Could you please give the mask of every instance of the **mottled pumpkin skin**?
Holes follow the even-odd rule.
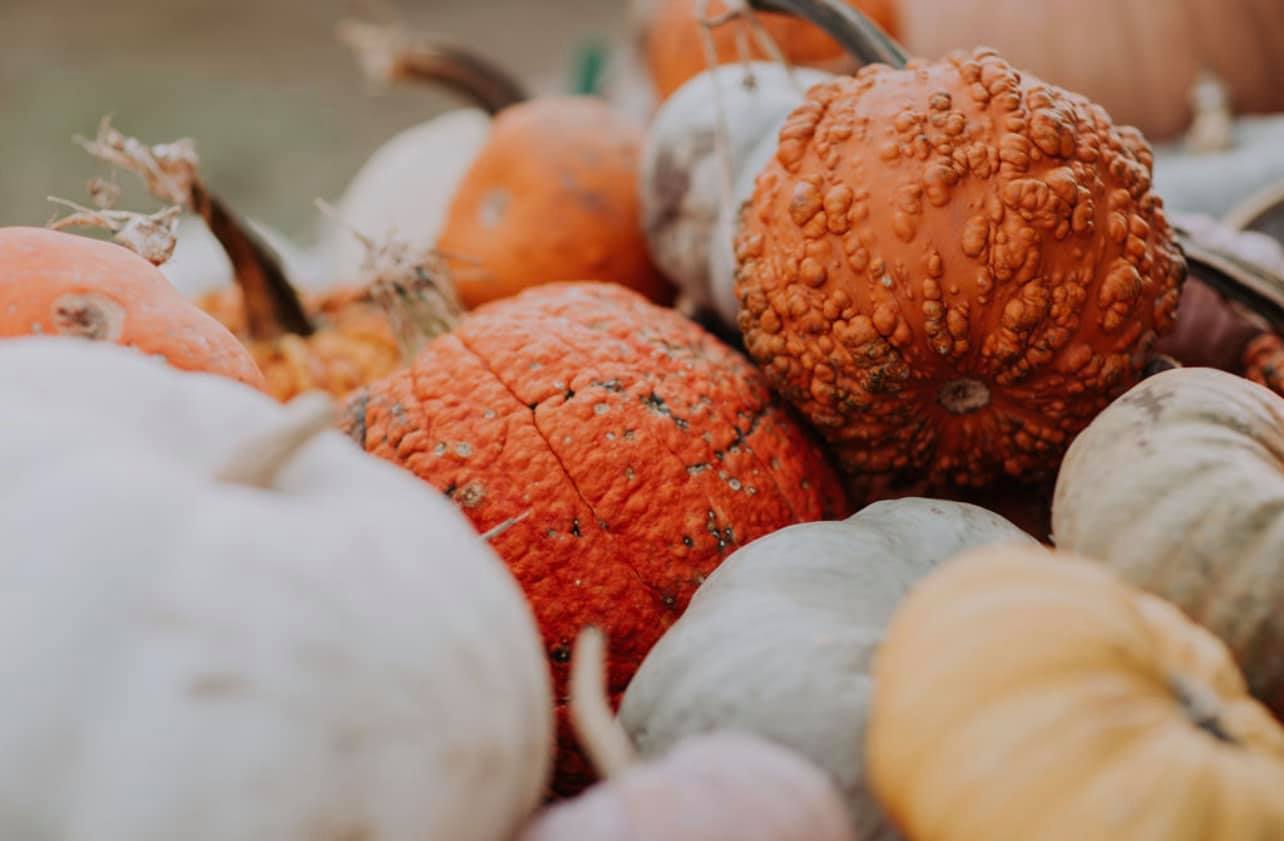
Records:
[[[551,284],[481,308],[423,350],[413,366],[354,393],[347,403],[342,425],[368,451],[407,468],[449,495],[482,532],[526,515],[491,541],[526,591],[543,631],[562,717],[558,790],[572,792],[591,778],[566,729],[564,704],[572,642],[583,627],[598,624],[610,638],[609,691],[621,694],[646,653],[682,612],[699,583],[738,547],[789,524],[839,516],[846,508],[841,487],[817,447],[773,398],[763,378],[747,361],[674,311],[652,305],[636,294],[611,284]]]
[[[450,262],[455,289],[463,306],[471,308],[543,283],[591,279],[614,282],[636,290],[659,303],[671,302],[675,292],[651,262],[641,224],[638,172],[643,128],[611,109],[603,99],[587,97],[541,97],[506,109],[494,119],[489,136],[454,192],[437,245]]]
[[[644,34],[644,48],[646,64],[658,97],[663,102],[688,80],[708,69],[697,12],[697,0],[661,0]],[[793,64],[806,67],[824,67],[845,62],[845,54],[838,43],[814,25],[790,16],[775,14],[759,14],[758,18],[786,58]],[[895,38],[899,30],[896,9],[892,0],[845,0],[852,6],[863,12]],[[713,34],[719,65],[739,60],[737,46],[738,28],[732,24],[715,28]],[[771,59],[755,44],[749,43],[748,57],[753,60]],[[726,12],[726,5],[720,0],[711,0],[708,14],[716,16]]]
[[[929,485],[984,486],[1004,474],[1027,481],[1051,476],[1072,436],[1112,399],[1137,380],[1157,336],[1171,330],[1186,268],[1158,198],[1150,192],[1151,152],[1138,132],[1112,126],[1105,112],[1081,98],[1019,73],[990,50],[979,50],[899,71],[874,65],[851,77],[814,87],[780,132],[777,153],[760,175],[736,236],[738,319],[749,351],[776,387],[829,439],[859,496],[881,497],[906,477],[927,478]]]
[[[402,364],[402,356],[385,314],[363,289],[341,287],[305,299],[305,305],[319,328],[310,337],[288,334],[269,340],[248,339],[248,327],[239,287],[228,286],[206,294],[197,303],[242,339],[262,371],[266,384],[264,391],[283,402],[309,390],[322,390],[336,397],[344,397],[356,388],[390,373]]]
[[[230,332],[204,312],[185,300],[153,264],[121,245],[48,229],[23,227],[0,228],[0,336],[61,335],[111,342],[163,357],[179,369],[223,375],[260,389],[265,382],[253,359]]]

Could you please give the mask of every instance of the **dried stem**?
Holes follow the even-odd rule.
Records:
[[[70,215],[50,222],[48,227],[58,230],[70,227],[87,227],[104,229],[113,232],[113,240],[135,252],[154,265],[159,266],[171,259],[176,245],[176,234],[181,208],[173,205],[151,214],[114,210],[106,206],[90,208],[56,197],[48,197],[49,201],[74,210]]]
[[[321,392],[309,392],[296,397],[283,407],[287,416],[281,425],[241,446],[217,475],[219,481],[268,490],[272,489],[280,472],[304,446],[334,424],[335,410],[331,398]]]
[[[201,216],[224,249],[233,267],[236,283],[241,288],[251,339],[272,339],[284,333],[311,335],[315,329],[274,251],[235,216],[221,200],[207,189],[199,175],[199,164],[194,143],[189,139],[150,147],[113,129],[108,118],[104,119],[94,140],[76,139],[95,158],[139,176],[150,193],[161,200],[182,206]]]
[[[346,19],[338,24],[336,36],[353,50],[367,78],[381,84],[410,81],[440,84],[466,96],[491,115],[525,100],[529,97],[519,83],[495,64],[457,45],[412,32],[400,25],[384,25]]]
[[[593,626],[582,631],[575,643],[570,679],[570,714],[578,739],[601,777],[608,779],[621,773],[637,761],[636,752],[628,736],[610,709],[606,694],[605,638],[602,632]]]
[[[390,231],[381,242],[349,224],[327,203],[318,199],[316,205],[349,231],[367,250],[362,270],[363,282],[371,299],[383,310],[398,344],[405,362],[409,364],[429,341],[452,330],[462,316],[463,308],[458,301],[444,257],[434,250],[417,250]]]

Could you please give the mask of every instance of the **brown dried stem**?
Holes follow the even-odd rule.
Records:
[[[422,34],[412,32],[400,25],[385,25],[346,19],[338,24],[336,36],[353,50],[367,78],[381,84],[410,81],[441,84],[467,97],[492,115],[510,106],[527,100],[528,96],[520,84],[497,65],[457,45]]]
[[[182,206],[200,215],[224,249],[233,267],[235,280],[241,290],[251,339],[271,339],[286,333],[309,336],[315,329],[274,250],[256,235],[215,195],[206,188],[199,175],[199,161],[193,141],[185,138],[171,143],[148,146],[115,130],[105,117],[94,140],[77,138],[77,142],[92,156],[113,166],[140,176],[149,193],[161,200]]]
[[[328,203],[318,198],[316,205],[349,231],[367,249],[362,269],[363,283],[369,296],[384,312],[406,363],[410,363],[428,341],[452,330],[462,316],[463,309],[457,298],[445,259],[435,249],[417,250],[390,231],[383,240],[377,240],[346,222]]]
[[[50,222],[47,226],[56,231],[75,226],[104,229],[112,232],[114,241],[130,249],[157,267],[162,265],[172,257],[176,244],[176,233],[181,207],[171,206],[151,214],[114,210],[107,207],[89,208],[58,197],[48,197],[49,201],[74,210],[70,215]]]

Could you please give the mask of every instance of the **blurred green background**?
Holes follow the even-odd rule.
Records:
[[[55,210],[44,198],[52,194],[84,202],[86,178],[104,171],[71,142],[74,134],[92,136],[102,115],[111,114],[116,127],[151,144],[188,136],[196,139],[207,183],[240,211],[304,240],[313,234],[315,196],[335,198],[366,157],[393,133],[459,104],[447,94],[416,88],[378,89],[365,82],[350,51],[334,38],[335,23],[346,16],[377,17],[392,6],[337,0],[0,0],[0,224],[44,224]],[[576,49],[589,39],[618,37],[626,28],[626,0],[402,0],[394,10],[411,25],[457,39],[502,64],[536,91],[569,87]],[[152,208],[155,203],[127,190],[121,207]]]

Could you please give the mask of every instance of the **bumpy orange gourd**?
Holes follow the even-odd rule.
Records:
[[[270,339],[255,339],[250,336],[240,288],[229,286],[207,293],[198,300],[198,305],[217,319],[242,340],[263,372],[266,392],[284,403],[305,391],[322,390],[336,397],[343,397],[356,388],[392,372],[402,364],[402,355],[382,308],[371,300],[366,289],[342,287],[314,296],[305,296],[304,303],[317,328],[311,335],[304,336],[287,332]]]
[[[699,583],[737,547],[786,525],[836,516],[846,508],[842,491],[820,451],[771,394],[760,374],[744,359],[674,311],[652,305],[635,293],[607,283],[549,284],[479,309],[423,348],[413,365],[351,395],[342,425],[368,451],[411,470],[450,496],[481,531],[509,525],[491,541],[523,587],[541,624],[563,720],[558,788],[569,792],[588,781],[587,768],[573,752],[564,712],[571,644],[584,626],[599,625],[612,639],[608,689],[618,697],[651,646],[682,612]]]
[[[1251,696],[1224,645],[1172,605],[1123,583],[1099,564],[1064,554],[1053,558],[1032,549],[1009,546],[976,550],[950,562],[919,584],[899,606],[875,659],[873,703],[867,739],[868,775],[883,806],[906,836],[918,841],[1198,841],[1284,838],[1284,731]]]
[[[700,31],[696,0],[661,0],[646,28],[644,46],[647,67],[659,99],[666,99],[687,81],[708,68]],[[786,58],[795,65],[823,68],[845,62],[843,50],[831,37],[810,23],[786,15],[760,14],[759,19]],[[893,0],[847,0],[895,38],[898,31],[898,19]],[[723,26],[712,30],[719,64],[738,60],[737,40],[738,34],[733,26]],[[769,58],[757,45],[751,44],[746,57],[757,60]],[[709,14],[715,16],[727,10],[722,0],[711,0]]]
[[[1151,152],[1138,132],[1113,126],[1105,112],[1082,98],[1023,75],[988,49],[898,71],[875,64],[850,77],[814,87],[781,130],[776,154],[759,176],[753,198],[742,215],[737,238],[739,321],[747,347],[774,385],[825,434],[861,495],[886,495],[907,477],[937,485],[981,486],[1004,474],[1024,480],[1049,477],[1075,433],[1111,400],[1138,379],[1156,337],[1170,331],[1187,267],[1157,198],[1150,190]]]
[[[591,97],[542,97],[506,108],[494,119],[487,141],[458,185],[436,245],[452,263],[455,288],[463,306],[470,308],[543,283],[592,279],[613,282],[636,290],[662,304],[672,300],[673,290],[651,263],[640,223],[638,168],[643,129],[615,112],[602,100]]]
[[[220,374],[261,389],[265,381],[250,355],[221,324],[185,300],[154,265],[121,245],[47,229],[23,227],[0,228],[0,338],[41,334],[75,336],[133,347],[145,353],[162,356],[179,369]]]

